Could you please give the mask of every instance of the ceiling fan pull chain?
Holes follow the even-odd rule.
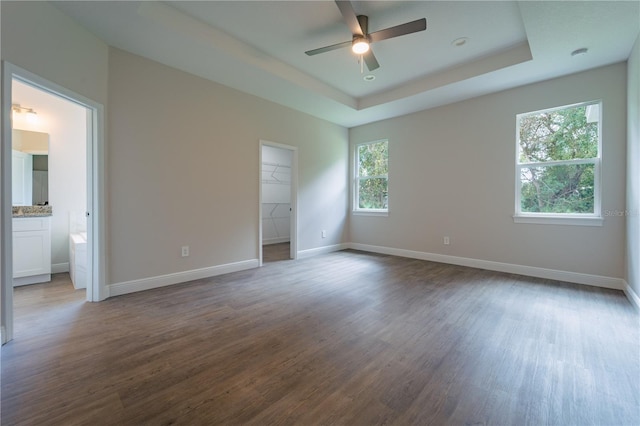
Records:
[[[361,54],[359,58],[359,59],[361,74],[363,74],[363,64],[364,66],[363,54]]]

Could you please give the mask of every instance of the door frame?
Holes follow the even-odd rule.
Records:
[[[105,215],[104,118],[104,106],[99,103],[10,63],[2,60],[2,82],[1,99],[3,112],[1,121],[2,143],[0,147],[0,163],[2,182],[0,189],[0,198],[2,202],[2,208],[0,212],[0,233],[3,237],[0,243],[0,297],[1,301],[0,322],[2,344],[13,339],[13,269],[11,169],[12,126],[11,121],[12,81],[15,79],[50,94],[78,104],[87,109],[87,212],[87,276],[88,280],[86,292],[87,301],[99,301],[108,298],[104,266],[106,253],[105,228],[104,221]]]
[[[291,176],[291,183],[290,187],[291,193],[290,237],[290,259],[298,259],[298,253],[297,247],[298,225],[297,214],[298,206],[297,202],[298,196],[298,147],[269,141],[260,139],[259,142],[259,160],[258,164],[259,168],[258,179],[259,188],[258,211],[258,252],[259,266],[263,266],[263,250],[262,245],[263,241],[262,216],[262,156],[263,146],[268,146],[288,150],[292,152]]]

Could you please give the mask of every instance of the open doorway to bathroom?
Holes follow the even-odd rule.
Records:
[[[259,241],[260,263],[292,259],[296,258],[297,248],[297,148],[291,146],[264,141],[260,141],[260,236]]]
[[[26,277],[33,276],[31,268],[20,268],[19,265],[33,265],[40,261],[33,256],[41,254],[41,246],[36,250],[28,246],[35,238],[25,239],[16,228],[29,218],[29,213],[24,213],[24,206],[44,206],[48,209],[34,209],[33,215],[49,214],[48,225],[48,252],[44,257],[50,259],[50,274],[68,274],[75,290],[85,291],[87,266],[86,255],[87,230],[87,137],[86,108],[80,105],[32,86],[17,79],[12,80],[12,203],[14,210],[23,211],[22,215],[14,214],[13,239],[14,288],[39,283]],[[17,164],[26,164],[26,167],[16,167],[17,158],[24,159]],[[44,277],[39,282],[46,283],[50,281]],[[37,244],[41,245],[42,240],[37,239]],[[33,141],[42,141],[38,145]]]
[[[102,106],[26,71],[5,62],[3,66],[2,89],[3,114],[2,121],[2,178],[2,270],[1,296],[2,343],[14,338],[14,308],[21,309],[48,296],[47,303],[34,303],[52,310],[68,308],[68,303],[78,306],[86,301],[96,301],[105,299],[101,261],[103,251],[99,239],[101,228],[102,193],[101,189],[102,160],[98,158],[102,136]],[[60,297],[60,289],[70,292],[71,297]],[[26,325],[16,321],[15,331]],[[46,321],[46,316],[31,315]],[[14,156],[22,162],[14,165]],[[40,141],[35,146],[32,141],[36,139]]]
[[[87,109],[83,106],[14,78],[12,82],[12,134],[13,278],[15,319],[14,330],[18,339],[22,328],[35,325],[25,318],[45,319],[75,308],[86,300],[87,274],[87,164]]]

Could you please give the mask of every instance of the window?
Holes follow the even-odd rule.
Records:
[[[518,115],[517,120],[516,205],[516,222],[584,224],[595,224],[593,220],[600,220],[600,187],[599,183],[601,146],[600,141],[600,118],[601,104],[596,102],[562,107]]]
[[[359,212],[380,213],[384,213],[388,212],[388,140],[379,141],[359,144],[355,146],[355,151],[354,156],[355,160],[354,199],[354,211]]]

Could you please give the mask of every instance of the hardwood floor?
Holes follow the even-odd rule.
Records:
[[[382,424],[485,424],[640,425],[640,317],[621,292],[403,258],[346,251],[295,261],[267,263],[261,268],[113,298],[100,303],[85,303],[83,292],[76,292],[63,274],[52,283],[15,289],[15,340],[2,347],[1,419],[3,425],[89,425],[334,424],[357,425]]]
[[[263,246],[263,263],[290,260],[290,242],[284,242],[286,243],[271,244]]]

